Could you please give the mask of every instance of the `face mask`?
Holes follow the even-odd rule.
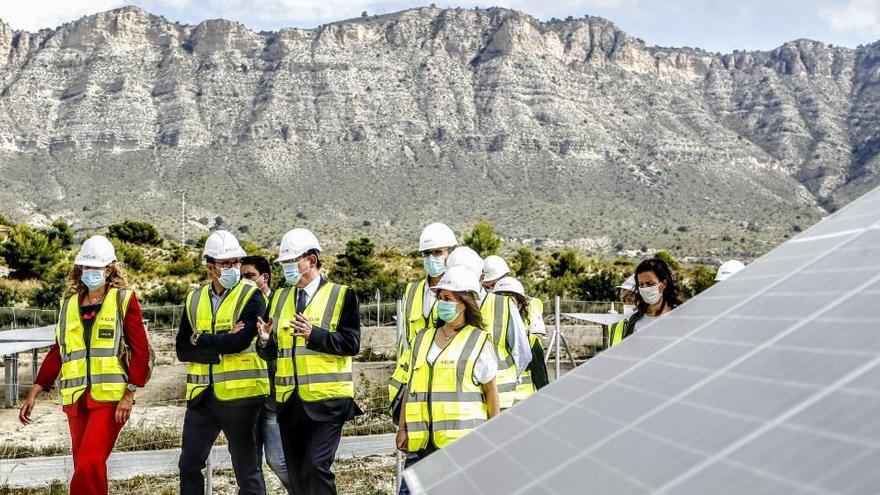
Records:
[[[256,282],[246,278],[241,280],[242,283],[253,287],[257,287],[257,283]]]
[[[226,289],[230,289],[234,287],[240,280],[240,269],[236,267],[229,268],[221,268],[221,274],[218,278],[219,283]]]
[[[81,280],[88,289],[92,290],[96,290],[105,284],[106,278],[103,270],[83,270],[81,277]]]
[[[650,287],[640,287],[639,292],[642,299],[649,305],[653,305],[660,301],[661,297],[661,293],[658,286],[654,286]]]
[[[282,265],[285,280],[289,285],[293,286],[297,284],[302,276],[302,274],[299,269],[298,263],[288,263]]]
[[[449,322],[453,321],[457,318],[460,313],[458,310],[458,303],[449,301],[442,301],[438,301],[437,312],[439,319],[445,322]]]
[[[633,314],[636,310],[636,306],[634,305],[624,305],[623,311],[623,315],[627,317]]]
[[[434,277],[442,275],[446,270],[445,259],[441,257],[429,256],[424,259],[424,267],[429,276]]]

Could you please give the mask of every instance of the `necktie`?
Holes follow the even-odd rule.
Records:
[[[296,313],[300,314],[304,312],[307,304],[307,296],[306,292],[302,289],[297,289],[296,302]]]

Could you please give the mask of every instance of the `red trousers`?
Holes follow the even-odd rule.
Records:
[[[108,493],[107,461],[115,444],[117,438],[124,425],[115,421],[115,404],[111,407],[87,408],[85,404],[75,404],[67,413],[72,442],[74,472],[70,485],[70,495],[99,495]]]

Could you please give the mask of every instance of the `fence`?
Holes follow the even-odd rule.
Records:
[[[26,308],[0,307],[0,331],[5,330],[21,328],[34,328],[42,326],[55,324],[57,310]]]
[[[159,360],[152,380],[145,390],[139,393],[134,415],[121,436],[117,446],[118,451],[155,450],[179,446],[185,402],[184,364],[177,361],[174,349],[174,337],[184,310],[182,305],[172,306],[143,306],[142,313]],[[364,302],[360,307],[362,326],[362,351],[356,367],[357,401],[367,414],[346,425],[344,434],[357,435],[394,432],[394,425],[386,415],[387,379],[393,370],[393,356],[396,351],[396,327],[397,302],[386,303]],[[57,391],[48,397],[42,396],[37,414],[47,415],[40,425],[41,435],[52,435],[60,442],[52,445],[39,445],[27,440],[33,438],[17,428],[6,432],[0,431],[0,459],[45,455],[68,455],[66,418],[61,411]],[[55,311],[15,308],[0,308],[0,329],[43,326],[55,321]],[[548,357],[555,353],[557,362],[563,358],[569,343],[562,332],[556,337],[555,301],[544,301],[547,331],[555,336],[548,349]],[[613,302],[559,300],[559,313],[604,313],[611,310]],[[24,393],[34,379],[25,372],[18,395]],[[32,364],[30,355],[22,355],[19,371],[28,370]],[[14,410],[7,409],[0,414],[15,414]],[[560,321],[560,330],[566,322]]]

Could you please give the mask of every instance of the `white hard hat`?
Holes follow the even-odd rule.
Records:
[[[226,260],[245,257],[247,254],[243,249],[234,235],[227,231],[223,230],[219,230],[212,233],[207,239],[204,246],[203,256],[217,260]]]
[[[495,293],[506,292],[514,293],[526,298],[524,287],[521,282],[512,277],[504,277],[495,284],[494,291]]]
[[[482,279],[488,281],[497,280],[506,275],[510,272],[508,265],[502,257],[496,255],[492,255],[485,258],[482,273]]]
[[[632,292],[637,292],[638,288],[637,287],[636,280],[634,274],[625,280],[621,285],[617,286],[618,289],[620,289]]]
[[[715,278],[716,281],[723,281],[727,279],[744,268],[746,266],[741,262],[737,260],[729,260],[721,265],[719,269]]]
[[[463,266],[455,266],[447,269],[441,279],[436,285],[430,288],[435,291],[446,290],[453,292],[468,292],[479,293],[480,287],[478,276],[471,270]]]
[[[471,248],[466,246],[462,246],[455,249],[446,259],[446,265],[448,269],[457,266],[463,266],[474,273],[478,280],[482,274],[484,262],[477,252]]]
[[[282,239],[279,250],[279,255],[275,261],[280,262],[290,261],[300,257],[307,252],[313,249],[320,252],[321,248],[317,238],[311,231],[301,228],[296,228],[286,232]]]
[[[74,264],[81,266],[101,268],[105,267],[117,260],[114,247],[110,241],[105,236],[99,235],[94,235],[84,242],[75,258]]]
[[[432,223],[424,228],[420,236],[419,247],[420,252],[433,249],[444,248],[449,248],[457,246],[458,242],[454,233],[448,226],[442,223]]]

